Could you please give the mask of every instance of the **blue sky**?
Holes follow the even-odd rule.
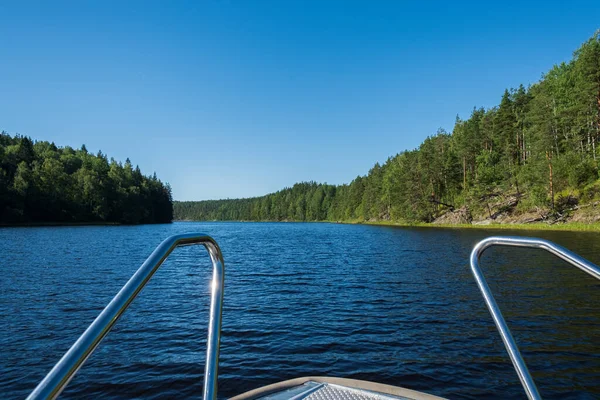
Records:
[[[600,2],[475,2],[327,1],[208,0],[202,1],[88,1],[0,2],[0,129],[76,147],[85,143],[90,152],[99,150],[123,162],[127,156],[148,175],[155,171],[162,180],[171,183],[176,201],[257,196],[278,190],[307,179],[340,185],[368,172],[370,167],[405,149],[412,149],[441,126],[451,132],[457,113],[466,118],[474,106],[490,107],[498,104],[504,89],[534,82],[555,63],[568,60],[574,50],[600,27]]]

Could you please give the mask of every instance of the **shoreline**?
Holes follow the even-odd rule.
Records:
[[[436,224],[421,222],[385,221],[359,221],[355,220],[341,221],[280,221],[264,220],[256,221],[240,220],[230,221],[222,220],[214,221],[192,220],[187,219],[185,220],[174,220],[170,223],[181,222],[227,222],[262,223],[266,222],[297,223],[325,223],[338,224],[382,226],[404,228],[450,229],[504,230],[559,231],[588,232],[600,232],[600,223],[593,223],[569,222],[557,224],[551,224],[540,222],[526,224],[512,223],[500,224]],[[0,228],[54,227],[100,226],[126,226],[145,225],[168,224],[168,223],[126,224],[115,222],[27,222],[25,223],[16,223],[12,224],[0,223]]]
[[[154,223],[134,224],[127,224],[116,222],[105,222],[93,221],[91,222],[32,222],[10,223],[0,223],[0,228],[16,228],[20,227],[24,228],[29,227],[64,227],[87,226],[131,226],[146,225],[169,224],[175,221],[167,222]]]
[[[0,228],[26,227],[49,227],[72,226],[119,226],[123,224],[112,222],[21,222],[19,223],[0,223]]]
[[[357,221],[353,220],[345,221],[285,221],[262,220],[258,221],[238,220],[187,220],[173,220],[173,222],[233,222],[256,223],[272,222],[289,223],[327,223],[336,224],[359,225],[386,226],[390,227],[409,228],[446,229],[469,229],[492,230],[521,230],[525,231],[530,230],[557,231],[590,232],[600,232],[600,223],[593,223],[569,222],[557,224],[550,224],[537,222],[528,224],[454,224],[436,224],[420,222],[382,221]]]

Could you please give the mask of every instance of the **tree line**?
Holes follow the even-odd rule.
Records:
[[[99,152],[95,155],[88,152],[85,146],[77,150],[70,147],[59,147],[47,141],[34,141],[29,137],[18,135],[12,136],[3,131],[0,135],[0,223],[6,224],[19,223],[63,223],[86,222],[135,224],[142,223],[160,223],[171,222],[173,217],[172,195],[170,186],[161,182],[156,176],[144,176],[138,166],[134,168],[129,159],[123,164]]]
[[[441,130],[428,138],[416,149],[399,153],[382,164],[376,163],[366,176],[359,176],[350,183],[337,186],[312,182],[300,183],[272,194],[256,198],[191,202],[174,202],[175,219],[208,220],[276,220],[310,221],[385,220],[431,221],[445,211],[465,206],[484,211],[491,198],[509,193],[518,199],[518,208],[522,210],[541,208],[553,211],[560,207],[566,197],[588,201],[600,197],[598,159],[600,155],[600,32],[596,33],[574,52],[571,60],[554,66],[536,84],[505,90],[497,106],[487,109],[475,107],[467,120],[457,117],[452,133]]]

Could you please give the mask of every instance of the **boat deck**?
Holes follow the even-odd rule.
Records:
[[[231,399],[232,400],[349,400],[439,400],[443,398],[424,393],[399,387],[371,382],[350,379],[326,377],[304,377],[281,382],[244,393]]]

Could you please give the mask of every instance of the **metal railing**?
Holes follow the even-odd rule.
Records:
[[[173,250],[177,247],[188,245],[203,244],[208,251],[213,265],[206,357],[203,391],[204,400],[216,400],[218,363],[222,312],[224,273],[224,264],[221,252],[216,242],[209,236],[202,234],[182,234],[169,237],[159,245],[93,322],[38,385],[28,397],[28,399],[55,399],[59,395],[124,312]]]
[[[592,263],[564,248],[549,241],[535,238],[505,237],[491,237],[478,242],[473,249],[470,258],[471,270],[481,291],[489,311],[490,312],[521,382],[529,399],[536,400],[542,399],[539,392],[518,349],[517,345],[488,286],[479,266],[479,259],[485,250],[493,246],[505,246],[543,249],[594,277],[600,280],[600,268]]]

